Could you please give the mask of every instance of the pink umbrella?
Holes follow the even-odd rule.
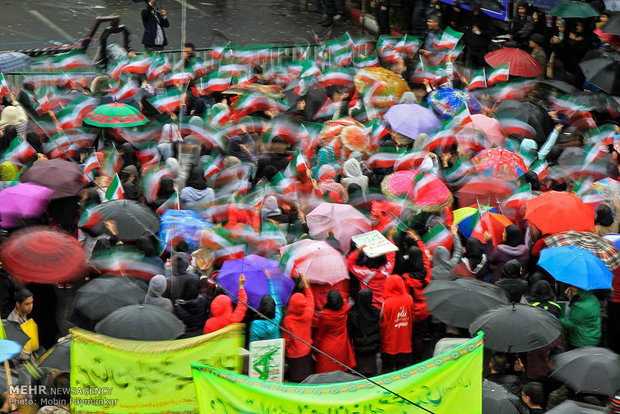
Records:
[[[474,134],[479,134],[484,136],[488,147],[495,145],[502,147],[504,145],[505,137],[500,128],[499,123],[496,119],[480,114],[475,114],[470,117],[472,122],[465,125],[462,130],[456,134],[457,138],[460,142],[459,138],[470,136]]]
[[[303,274],[310,283],[327,284],[333,285],[343,280],[349,279],[348,270],[342,254],[323,241],[305,239],[280,248],[280,253],[282,257],[282,261],[285,265],[285,272],[292,276]]]
[[[320,204],[306,216],[306,219],[310,234],[313,238],[326,239],[331,232],[339,242],[342,251],[347,253],[350,249],[350,241],[353,236],[371,231],[371,225],[369,219],[351,205],[344,204],[328,203],[324,202]]]
[[[520,156],[505,149],[501,148],[491,148],[483,151],[478,154],[471,159],[476,172],[490,171],[494,178],[513,180],[517,180],[528,169],[523,160]]]
[[[31,183],[23,183],[6,188],[0,192],[0,226],[3,228],[12,228],[20,226],[22,219],[37,217],[43,213],[47,207],[54,190],[49,188]]]

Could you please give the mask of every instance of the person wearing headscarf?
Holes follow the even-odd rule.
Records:
[[[336,170],[333,166],[329,165],[324,165],[320,167],[318,177],[318,189],[325,195],[332,195],[332,197],[336,197],[336,201],[342,203],[347,201],[347,196],[345,187],[341,184],[336,182],[334,178],[337,174]]]
[[[558,319],[562,317],[562,310],[559,304],[555,302],[555,296],[552,286],[545,280],[538,280],[531,286],[529,294],[527,298],[530,305],[544,309]]]
[[[446,247],[442,246],[436,247],[433,253],[432,264],[432,274],[431,276],[433,280],[449,279],[452,274],[455,267],[460,263],[463,253],[460,238],[458,235],[458,230],[455,226],[451,226],[451,231],[453,239],[453,252],[452,257]]]
[[[161,156],[162,161],[175,157],[176,153],[176,146],[178,143],[183,141],[183,139],[178,128],[175,124],[165,124],[162,129],[159,141],[157,147]]]
[[[264,272],[267,278],[269,294],[262,297],[258,310],[266,319],[259,315],[258,318],[251,322],[250,329],[249,342],[263,340],[280,338],[279,326],[282,316],[280,298],[279,294],[276,290],[269,271],[265,270]]]
[[[187,272],[191,261],[190,257],[187,253],[183,253],[178,251],[172,255],[171,262],[171,277],[169,280],[169,290],[167,296],[174,304],[177,299],[183,298],[184,293],[187,289],[187,284],[194,284],[199,282],[199,278],[196,274],[191,274]]]
[[[286,381],[293,382],[300,382],[315,371],[313,367],[314,363],[310,346],[302,343],[297,337],[309,344],[312,344],[312,321],[314,314],[314,299],[312,291],[306,279],[300,274],[303,293],[297,292],[290,297],[286,313],[282,325],[285,330],[282,331],[282,336],[285,340],[285,353],[286,363],[288,367],[285,376]]]
[[[355,367],[355,358],[347,330],[348,305],[344,303],[342,296],[338,290],[334,289],[327,292],[327,301],[324,308],[318,316],[318,325],[314,334],[313,341],[316,348],[349,367]],[[341,365],[336,363],[321,353],[316,352],[316,366],[315,373],[321,373],[335,371],[346,371],[346,368]]]
[[[406,291],[405,284],[402,278],[396,275],[391,275],[386,279],[384,293],[384,301],[381,310],[380,329],[381,327],[381,356],[383,363],[383,372],[391,372],[404,368],[410,364],[412,349],[412,328],[415,321],[414,314],[414,303],[413,299]]]
[[[197,276],[188,280],[184,284],[180,297],[174,301],[174,312],[185,326],[185,332],[179,338],[187,338],[201,335],[206,319],[206,309],[207,305],[206,300],[200,293],[200,282]]]
[[[172,312],[173,308],[172,302],[168,299],[163,297],[165,291],[167,286],[166,278],[162,275],[156,275],[149,281],[149,285],[147,293],[145,297],[145,304],[148,304],[159,307],[167,311]]]
[[[352,184],[356,184],[362,188],[362,192],[365,197],[368,187],[368,177],[363,174],[360,164],[356,159],[348,159],[343,166],[343,177],[341,180],[341,184],[346,187]]]
[[[167,176],[162,177],[160,182],[160,186],[157,199],[149,205],[152,210],[156,210],[163,204],[173,195],[175,191],[174,187],[174,183],[172,179]]]
[[[239,300],[234,311],[232,307],[232,300],[227,295],[221,294],[214,298],[210,305],[210,313],[211,317],[207,320],[204,326],[203,334],[207,334],[216,331],[234,323],[239,323],[244,319],[247,307],[244,303],[247,303],[247,295],[244,287],[245,279],[245,275],[241,274],[239,278],[239,290],[237,296]]]
[[[528,291],[528,284],[522,277],[522,265],[517,259],[511,259],[502,266],[501,271],[501,277],[499,281],[495,282],[496,285],[504,289],[506,296],[511,303],[518,303],[521,301],[521,297]]]
[[[133,166],[137,168],[140,166],[136,155],[136,151],[132,144],[128,142],[123,142],[118,149],[118,153],[122,158],[123,163],[123,167]]]
[[[524,243],[524,239],[519,227],[515,225],[509,225],[504,229],[503,238],[503,242],[494,247],[491,238],[487,242],[487,247],[489,263],[493,272],[490,283],[496,283],[499,279],[503,265],[510,260],[517,259],[524,268],[528,265],[529,257],[529,250]]]
[[[486,281],[489,276],[489,264],[487,256],[485,252],[484,246],[480,240],[471,237],[466,240],[464,256],[459,264],[453,269],[453,274],[472,278]]]
[[[205,206],[215,200],[215,195],[213,189],[208,187],[204,176],[204,172],[201,166],[197,165],[191,168],[186,185],[181,191],[180,195],[181,205],[183,209],[193,209]]]
[[[362,289],[357,293],[354,306],[350,309],[347,321],[348,332],[354,348],[357,367],[356,370],[365,376],[370,377],[377,375],[376,355],[380,350],[381,341],[380,338],[380,310],[372,305],[372,299],[373,293],[371,289]]]
[[[319,171],[322,166],[326,165],[330,165],[336,169],[339,169],[339,166],[336,161],[335,157],[335,153],[332,147],[327,146],[319,149],[317,155],[316,166],[312,170],[312,175],[314,179],[319,180]]]
[[[18,135],[24,137],[27,127],[28,121],[28,117],[26,112],[20,104],[15,100],[13,100],[12,105],[6,106],[2,111],[0,115],[0,129],[4,129],[9,126],[15,127]]]
[[[227,155],[236,157],[243,162],[251,162],[255,160],[254,155],[250,151],[250,143],[252,140],[250,136],[245,133],[243,137],[238,135],[233,136],[228,143],[227,150]]]
[[[596,210],[595,221],[595,233],[602,237],[607,234],[612,233],[617,233],[620,231],[619,227],[620,217],[620,203],[614,200],[615,214],[610,207],[604,204],[600,205]]]

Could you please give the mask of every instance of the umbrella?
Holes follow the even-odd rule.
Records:
[[[481,105],[472,95],[465,91],[451,88],[447,88],[434,91],[429,94],[427,98],[428,103],[441,115],[446,118],[451,118],[462,110],[465,106],[470,113],[478,113],[481,109]]]
[[[160,220],[158,216],[145,206],[134,201],[128,200],[112,200],[101,204],[95,207],[92,212],[95,217],[99,217],[99,222],[104,222],[108,220],[115,220],[118,233],[117,237],[121,240],[126,241],[130,241],[135,240],[145,235],[149,235],[156,234],[160,227]]]
[[[589,251],[605,263],[609,270],[613,271],[620,266],[620,253],[615,245],[607,239],[590,232],[579,232],[570,230],[565,232],[558,233],[545,238],[545,243],[548,247],[563,246],[575,246]]]
[[[493,213],[500,213],[495,209],[485,205],[480,205],[478,206],[474,205],[467,207],[463,207],[453,211],[453,224],[458,226],[458,230],[467,238],[471,237],[471,235],[479,219],[479,213],[485,213],[489,211]]]
[[[604,234],[603,238],[608,240],[612,242],[612,243],[616,248],[620,250],[620,234],[614,233],[609,233],[605,235]]]
[[[197,214],[194,210],[182,210],[170,209],[165,211],[161,218],[161,226],[159,232],[159,236],[165,244],[166,250],[174,239],[182,237],[187,243],[192,252],[200,247],[200,238],[202,230],[212,225]]]
[[[552,372],[551,377],[555,378],[565,383],[577,393],[591,393],[612,396],[618,389],[620,382],[620,356],[606,348],[586,346],[556,355],[552,358],[555,365],[555,371]]]
[[[470,160],[474,165],[475,171],[480,172],[490,171],[493,177],[503,179],[516,180],[524,173],[528,170],[523,160],[519,155],[502,148],[491,148],[482,151]]]
[[[56,369],[63,371],[71,371],[70,350],[71,340],[63,340],[55,345],[41,356],[40,359],[39,367],[44,367]]]
[[[20,176],[20,182],[29,182],[43,186],[55,190],[50,199],[67,197],[76,195],[83,188],[82,173],[81,168],[74,163],[60,159],[54,159],[50,160],[37,162]]]
[[[130,340],[149,341],[165,341],[175,339],[185,332],[185,325],[175,316],[170,312],[154,305],[144,304],[142,305],[129,305],[118,309],[108,315],[96,324],[95,329],[96,332],[111,337]]]
[[[550,247],[542,250],[538,264],[546,270],[558,281],[563,282],[584,290],[610,289],[612,284],[613,274],[602,260],[589,251],[572,245],[564,246]]]
[[[49,227],[38,226],[25,228],[14,233],[3,243],[0,255],[4,269],[22,283],[52,283],[73,281],[80,278],[86,269],[85,265],[86,253],[82,245],[73,237],[68,234],[53,230]]]
[[[470,116],[471,122],[467,123],[456,135],[457,141],[464,143],[475,141],[467,138],[477,135],[479,135],[485,138],[486,146],[490,147],[494,145],[500,146],[504,145],[505,137],[500,128],[498,121],[494,118],[489,117],[481,114],[475,114]],[[483,148],[473,148],[473,150],[478,151]],[[466,145],[461,144],[462,147],[466,147]]]
[[[29,340],[30,342],[30,337],[24,332],[19,323],[13,321],[9,321],[4,319],[1,322],[4,329],[6,335],[6,339],[13,341],[19,344],[23,347]]]
[[[87,283],[76,292],[76,296],[72,318],[77,324],[84,329],[93,330],[97,322],[114,311],[125,306],[138,304],[143,302],[147,290],[145,284],[137,279],[126,277],[119,278],[113,277],[100,277]]]
[[[547,138],[552,131],[555,125],[553,121],[547,113],[547,108],[527,101],[507,100],[502,100],[495,108],[494,113],[497,119],[517,119],[526,123],[534,128],[535,134],[534,139],[540,147],[546,142]]]
[[[280,248],[280,253],[282,257],[282,262],[285,263],[285,273],[292,275],[303,274],[310,283],[327,284],[333,285],[342,280],[349,279],[349,275],[346,264],[341,253],[336,250],[323,241],[319,241],[304,239]]]
[[[345,252],[349,251],[351,237],[359,234],[368,232],[372,230],[369,219],[352,206],[343,204],[325,203],[321,203],[305,217],[311,237],[324,240],[331,232],[339,242],[342,251]]]
[[[16,342],[6,339],[0,339],[0,362],[3,362],[7,360],[12,358],[20,353],[23,347],[23,346]]]
[[[345,118],[326,122],[317,141],[321,141],[324,146],[328,146],[333,148],[336,156],[342,159],[347,159],[351,153],[355,151],[364,152],[368,152],[371,147],[371,143],[369,135],[366,128],[360,123],[352,118]]]
[[[268,286],[267,278],[263,271],[268,270],[275,290],[279,296],[279,302],[280,306],[284,306],[287,302],[294,286],[293,280],[282,272],[277,261],[252,254],[241,259],[235,260],[227,260],[222,266],[220,271],[216,277],[216,281],[224,288],[236,296],[239,289],[238,279],[241,273],[245,274],[246,280],[244,287],[248,296],[248,304],[255,308],[259,307],[262,297],[270,294]],[[236,297],[230,296],[234,303],[237,301]]]
[[[394,131],[399,133],[409,138],[414,139],[421,133],[426,133],[434,130],[440,127],[440,122],[435,114],[432,110],[416,104],[398,104],[389,108],[384,117]]]
[[[565,93],[575,93],[579,91],[576,87],[566,82],[554,79],[547,79],[543,80],[536,81],[540,84],[548,87],[553,88]]]
[[[484,331],[484,337],[485,347],[494,351],[511,353],[528,352],[548,345],[557,339],[561,333],[561,326],[558,320],[548,312],[540,308],[521,304],[512,304],[497,307],[487,311],[472,322],[469,328],[470,334],[474,335],[480,330]]]
[[[130,105],[116,102],[101,105],[97,107],[92,111],[86,115],[83,122],[89,125],[97,127],[131,127],[143,125],[148,123],[148,119],[137,109]]]
[[[505,64],[509,64],[509,74],[513,76],[530,77],[537,77],[543,74],[543,69],[539,63],[528,53],[520,49],[514,48],[502,48],[497,50],[487,53],[484,58],[489,65],[496,68]]]
[[[17,185],[6,188],[0,192],[0,226],[6,229],[21,226],[21,219],[34,218],[40,216],[46,209],[51,196],[55,190],[31,183],[22,183]]]
[[[429,311],[432,315],[448,325],[463,328],[468,328],[473,320],[488,310],[509,303],[504,290],[492,284],[469,278],[460,277],[453,280],[433,280],[424,291]]]
[[[31,65],[32,61],[31,57],[23,53],[17,52],[4,52],[0,54],[0,72],[5,73],[12,72],[27,68]]]
[[[582,110],[585,110],[593,112],[606,113],[616,114],[620,113],[620,104],[611,96],[603,92],[582,91],[574,93],[562,98],[567,100],[568,103],[574,103],[582,107]]]
[[[620,47],[620,35],[617,35],[605,33],[599,28],[598,28],[593,31],[597,36],[598,36],[605,42],[617,47]]]
[[[382,182],[381,187],[383,194],[391,200],[405,200],[409,208],[425,211],[430,211],[435,212],[452,202],[452,195],[450,191],[439,178],[431,174],[416,170],[408,170],[404,171],[398,171],[385,177]]]
[[[526,202],[526,213],[524,218],[534,225],[544,234],[551,234],[567,230],[584,231],[590,231],[594,229],[594,224],[595,214],[593,209],[587,205],[574,194],[566,192],[549,191]]]
[[[582,70],[584,75],[589,82],[611,95],[620,95],[620,54],[613,52],[607,52],[600,50],[593,50],[587,53],[579,65]]]
[[[506,227],[513,224],[511,220],[505,216],[500,214],[488,211],[482,214],[476,222],[476,224],[471,233],[470,237],[474,237],[480,240],[481,242],[486,243],[485,236],[486,231],[491,234],[494,246],[496,246],[503,241],[503,233]]]
[[[552,16],[560,17],[565,18],[586,18],[595,17],[601,14],[588,3],[580,1],[563,1],[556,4],[548,13]]]
[[[620,36],[620,14],[615,14],[611,16],[610,16],[607,22],[600,28],[602,32],[606,34],[610,34]]]
[[[583,403],[572,400],[566,400],[561,404],[556,406],[550,410],[545,412],[547,414],[585,414],[610,413],[604,407]]]
[[[357,71],[354,78],[354,83],[358,94],[365,96],[368,92],[372,90],[372,96],[365,98],[370,100],[374,106],[381,107],[388,107],[396,103],[398,103],[403,93],[409,91],[407,84],[399,75],[387,69],[380,67],[373,67],[371,68],[364,68]]]
[[[483,175],[481,176],[475,176],[471,178],[457,191],[459,204],[460,207],[482,204],[490,206],[494,208],[499,208],[502,200],[512,195],[517,188],[517,184],[513,181],[503,180]]]
[[[316,374],[312,374],[305,378],[300,384],[327,384],[349,382],[361,380],[362,378],[356,375],[342,371],[332,371],[324,373]]]
[[[521,414],[524,412],[523,405],[520,398],[510,392],[500,384],[484,379],[482,386],[482,414]]]

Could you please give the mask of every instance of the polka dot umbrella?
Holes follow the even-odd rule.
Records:
[[[392,200],[404,200],[408,207],[424,211],[435,212],[452,202],[452,195],[450,191],[442,181],[436,176],[417,170],[405,170],[396,172],[385,177],[381,185],[382,191],[385,196]]]
[[[89,125],[97,127],[132,127],[146,124],[148,120],[140,111],[133,106],[121,103],[111,103],[98,106],[85,117],[84,122]]]
[[[527,167],[522,158],[518,155],[502,148],[491,148],[482,151],[470,160],[474,165],[475,172],[486,172],[490,171],[494,178],[517,180],[523,173],[527,171]]]

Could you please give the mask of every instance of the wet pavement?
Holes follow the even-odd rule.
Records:
[[[281,44],[305,44],[313,42],[313,33],[322,38],[330,37],[330,31],[317,25],[322,15],[314,11],[316,0],[294,0],[282,1],[274,0],[192,0],[187,2],[187,12],[185,28],[187,39],[199,47],[230,42],[239,45],[270,43]],[[143,3],[135,3],[131,0],[21,0],[0,0],[0,50],[13,50],[54,46],[77,40],[87,35],[97,16],[120,15],[122,23],[131,30],[131,48],[141,50],[142,25],[139,12],[144,8]],[[182,0],[159,0],[160,7],[166,10],[171,26],[166,30],[170,49],[180,49],[182,39]],[[331,36],[337,36],[347,31],[353,35],[361,34],[361,28],[349,19],[335,23],[331,31]],[[111,37],[120,44],[120,38]]]

